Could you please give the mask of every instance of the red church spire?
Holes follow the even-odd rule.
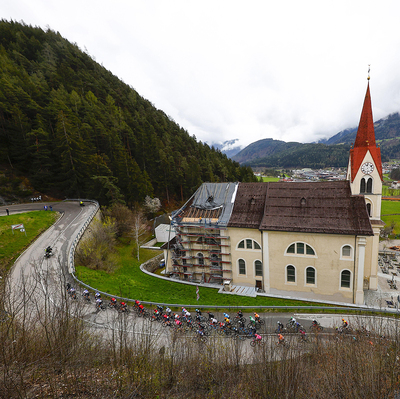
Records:
[[[351,177],[351,181],[353,181],[368,151],[370,152],[380,176],[383,181],[382,170],[382,166],[380,149],[376,145],[374,127],[372,112],[371,99],[369,84],[370,78],[368,74],[368,84],[361,115],[354,147],[350,151]]]
[[[364,103],[361,115],[354,147],[376,147],[374,127],[372,112],[371,100],[369,84],[369,80],[365,97]]]

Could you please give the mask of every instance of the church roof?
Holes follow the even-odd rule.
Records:
[[[362,111],[354,147],[350,151],[351,182],[353,181],[368,151],[370,152],[382,180],[382,166],[380,149],[376,145],[374,127],[372,112],[371,99],[369,84],[368,81],[367,91],[365,97]]]
[[[238,183],[203,183],[198,189],[187,203],[179,210],[174,213],[173,216],[175,220],[181,223],[197,223],[201,221],[205,222],[210,221],[213,223],[218,223],[219,226],[226,226],[230,218],[236,192]]]
[[[229,227],[241,227],[254,228],[258,229],[264,213],[266,193],[267,194],[268,183],[240,183],[236,195],[234,207],[229,223]]]
[[[295,232],[356,235],[373,235],[373,232],[363,196],[352,196],[349,181],[338,181],[336,182],[307,182],[291,183],[281,182],[259,183],[240,183],[237,191],[236,200],[228,227],[257,228],[261,230]],[[264,201],[261,197],[265,193]]]

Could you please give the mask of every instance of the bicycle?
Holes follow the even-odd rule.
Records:
[[[266,341],[263,341],[261,336],[258,335],[258,337],[256,335],[252,341],[250,341],[250,346],[255,347],[256,345],[260,346],[264,346],[265,342]],[[258,338],[259,336],[261,338]]]

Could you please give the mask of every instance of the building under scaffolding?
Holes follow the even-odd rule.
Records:
[[[172,223],[176,232],[175,240],[170,242],[169,252],[171,258],[167,265],[168,271],[175,278],[194,282],[222,284],[224,281],[232,281],[232,263],[229,237],[227,233],[227,227],[232,211],[238,183],[206,183],[201,186],[184,206],[173,214]]]

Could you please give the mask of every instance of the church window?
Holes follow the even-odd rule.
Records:
[[[371,203],[367,203],[366,205],[367,207],[367,211],[369,216],[371,217]]]
[[[239,274],[244,275],[246,274],[246,265],[244,260],[243,259],[239,259],[238,262],[239,270]]]
[[[286,276],[287,282],[296,282],[296,278],[295,267],[292,265],[288,265],[286,268]]]
[[[260,247],[259,243],[254,240],[250,239],[246,239],[241,241],[240,241],[237,247],[239,249],[248,249],[261,250],[261,245]]]
[[[263,275],[262,262],[258,260],[256,260],[255,263],[255,276],[261,276]]]
[[[292,244],[288,247],[287,252],[288,253],[295,253],[295,248],[296,244]]]
[[[365,178],[362,178],[360,184],[360,193],[365,193],[366,191],[366,183]]]
[[[352,260],[353,258],[353,250],[352,246],[348,245],[345,245],[341,247],[341,259],[348,260]]]
[[[342,251],[342,255],[343,257],[347,257],[351,256],[351,247],[347,245],[345,245],[344,247],[343,245]]]
[[[350,288],[351,278],[351,272],[348,270],[343,270],[341,273],[341,288]]]
[[[372,193],[372,178],[368,178],[366,186],[366,193]]]
[[[204,265],[204,257],[202,253],[199,253],[197,254],[198,260],[199,265]]]
[[[308,245],[306,245],[306,254],[309,255],[313,255],[314,257],[315,253],[314,250]]]
[[[315,284],[315,269],[312,267],[307,267],[306,270],[306,284]]]
[[[309,245],[302,242],[297,242],[292,244],[287,248],[286,253],[287,254],[294,254],[303,255],[314,256],[316,255],[314,249],[310,246]]]

